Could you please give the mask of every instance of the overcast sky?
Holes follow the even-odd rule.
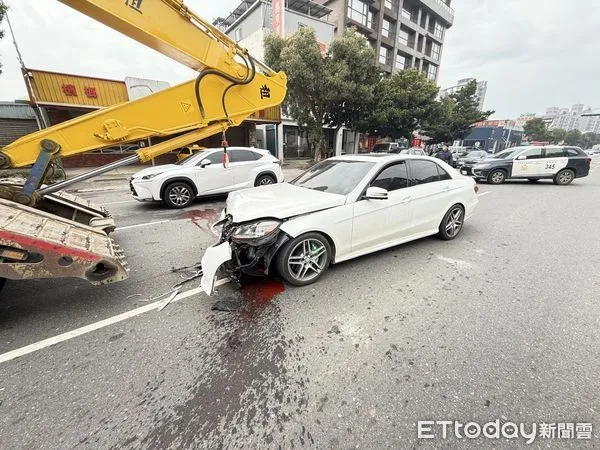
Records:
[[[597,75],[600,71],[600,38],[598,32],[600,12],[594,0],[456,0],[452,2],[456,13],[454,25],[447,32],[442,58],[439,83],[443,87],[453,86],[459,78],[472,77],[489,81],[485,107],[496,110],[495,119],[514,118],[525,112],[544,112],[547,106],[569,107],[575,103],[584,103],[600,109],[600,83]],[[127,76],[155,79],[176,83],[190,79],[194,76],[190,70],[69,8],[56,0],[5,0],[11,9],[10,16],[25,63],[32,68],[123,80]],[[13,100],[27,96],[10,36],[8,32],[0,44],[3,72],[0,76],[0,100]],[[208,20],[226,15],[237,5],[238,0],[187,0],[186,4]]]

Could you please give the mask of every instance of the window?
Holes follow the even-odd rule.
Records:
[[[444,26],[439,22],[436,21],[435,23],[434,32],[434,36],[439,39],[443,41],[445,30]]]
[[[438,67],[432,64],[429,64],[427,71],[427,77],[430,79],[435,81],[437,76],[438,68]]]
[[[383,19],[382,24],[383,22],[382,29],[382,36],[389,38],[393,38],[393,26],[391,22],[385,19]]]
[[[401,163],[395,164],[384,169],[371,184],[372,187],[377,187],[385,189],[390,192],[407,187],[408,185],[408,176],[406,162],[402,161]]]
[[[375,164],[371,162],[343,160],[325,160],[313,166],[297,178],[291,181],[291,184],[301,187],[341,195],[346,195],[355,189],[372,168]]]
[[[538,148],[532,149],[525,152],[521,155],[519,156],[525,156],[527,160],[528,159],[540,159],[542,155],[542,148],[540,147]]]
[[[241,162],[254,161],[260,158],[260,156],[258,153],[248,150],[228,150],[229,158],[231,163]]]
[[[409,161],[411,166],[412,178],[416,185],[434,182],[439,181],[438,165],[431,161],[421,160]]]
[[[566,151],[566,155],[570,157],[581,156],[585,156],[584,154],[576,149],[570,148],[568,148],[564,151]]]
[[[200,160],[197,165],[200,166],[201,162],[207,159],[212,163],[210,164],[218,164],[222,163],[223,153],[222,151],[215,151],[207,156],[200,158]]]
[[[379,57],[379,62],[382,64],[388,64],[388,59],[389,51],[384,45],[380,46]]]
[[[398,54],[396,57],[395,67],[398,69],[405,69],[407,66],[407,59],[405,56]]]
[[[368,4],[361,0],[348,0],[348,9],[347,13],[349,18],[361,24],[370,28],[372,27],[372,23],[373,15],[369,10]]]
[[[391,0],[385,0],[384,3],[385,8],[392,10],[394,6]]]
[[[438,170],[439,178],[440,181],[449,180],[451,179],[451,176],[440,166],[436,164]]]
[[[413,12],[412,8],[408,9],[409,7],[402,6],[401,16],[409,20],[412,20],[413,16]]]
[[[562,148],[546,148],[546,158],[553,158],[564,157],[565,155],[565,150]]]
[[[432,43],[431,50],[431,56],[434,60],[439,61],[440,59],[441,47],[440,45],[436,43]]]
[[[409,43],[412,41],[411,37],[411,33],[410,33],[404,29],[400,28],[398,32],[398,42],[402,44],[410,47]]]

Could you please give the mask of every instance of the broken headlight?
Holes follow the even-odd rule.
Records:
[[[277,231],[282,222],[274,220],[264,220],[251,223],[240,225],[235,228],[231,236],[233,239],[240,240],[246,240],[259,239],[269,235]]]

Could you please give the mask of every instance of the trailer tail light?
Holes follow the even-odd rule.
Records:
[[[0,258],[15,261],[22,261],[26,260],[28,256],[28,252],[24,250],[20,249],[13,248],[7,247],[0,247]]]

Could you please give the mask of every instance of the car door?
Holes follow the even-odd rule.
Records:
[[[512,169],[511,178],[535,178],[539,176],[541,172],[541,167],[544,163],[542,157],[544,149],[543,147],[536,147],[519,154],[514,160]]]
[[[564,147],[546,147],[542,160],[540,162],[539,171],[538,175],[543,178],[552,178],[559,171],[567,166],[568,160]]]
[[[240,189],[254,186],[255,177],[255,173],[254,169],[260,164],[259,160],[261,156],[259,153],[246,149],[233,149],[228,150],[229,156],[229,166],[233,173],[233,183],[234,189]]]
[[[409,161],[410,177],[412,186],[413,208],[413,226],[410,234],[419,235],[430,232],[438,228],[442,218],[451,202],[451,198],[456,195],[455,191],[456,187],[451,176],[439,165],[433,161],[416,159]]]
[[[223,193],[230,191],[233,185],[233,172],[231,168],[225,168],[222,162],[223,152],[219,150],[209,153],[200,159],[194,168],[194,175],[196,184],[198,191],[198,195],[206,195]],[[211,163],[204,166],[201,164],[207,160]]]
[[[406,161],[400,161],[384,167],[372,181],[369,186],[379,187],[388,190],[388,198],[384,200],[360,199],[354,204],[352,235],[352,253],[365,253],[376,250],[405,237],[412,226],[412,200],[411,187],[409,186],[407,165]]]

